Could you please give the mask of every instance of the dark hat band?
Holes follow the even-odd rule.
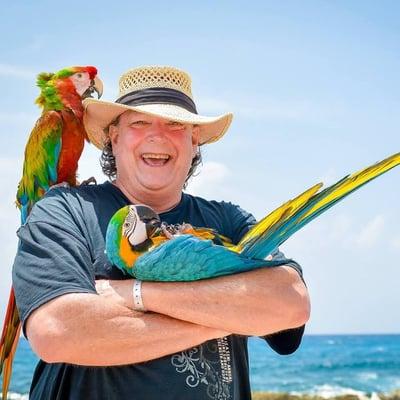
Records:
[[[137,106],[147,104],[173,104],[181,107],[192,113],[197,114],[197,112],[195,104],[191,98],[178,90],[167,88],[149,88],[127,93],[116,100],[116,103],[132,106]]]

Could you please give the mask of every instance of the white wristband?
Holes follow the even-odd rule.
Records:
[[[147,311],[144,306],[143,304],[142,295],[141,289],[142,281],[136,279],[133,286],[133,298],[134,310],[138,311],[145,312]]]

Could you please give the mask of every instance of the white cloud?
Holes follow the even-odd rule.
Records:
[[[189,183],[187,192],[194,195],[200,195],[204,197],[214,197],[215,192],[220,192],[223,188],[225,179],[230,175],[230,171],[227,166],[219,162],[209,161],[204,163],[201,169],[199,175],[193,178]]]
[[[85,144],[84,151],[79,161],[78,176],[78,181],[82,181],[87,179],[91,177],[95,177],[97,183],[101,183],[107,179],[105,175],[103,174],[101,169],[99,160],[101,153],[94,145]]]
[[[372,219],[358,235],[355,239],[356,244],[362,247],[368,247],[374,245],[376,242],[382,235],[384,229],[385,221],[383,215],[377,215]]]
[[[329,229],[329,235],[328,240],[334,240],[341,241],[344,243],[349,243],[349,238],[355,235],[351,231],[353,226],[353,222],[352,218],[347,215],[342,214],[333,216],[331,225]]]
[[[400,236],[397,236],[393,238],[392,239],[390,242],[393,248],[399,250],[400,250]]]
[[[0,76],[3,76],[9,78],[16,78],[28,80],[33,80],[36,78],[37,72],[25,67],[23,67],[16,65],[4,64],[0,64]]]
[[[317,179],[318,181],[323,183],[325,188],[335,183],[339,180],[337,176],[337,174],[335,168],[332,167],[327,170],[319,177]]]

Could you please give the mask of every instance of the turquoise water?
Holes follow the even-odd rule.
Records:
[[[313,336],[308,335],[303,338],[303,342],[300,348],[295,354],[288,356],[278,356],[260,340],[253,339],[249,349],[250,357],[252,390],[258,390],[269,391],[311,393],[327,396],[349,393],[360,394],[369,394],[373,392],[383,392],[387,393],[400,388],[400,335],[331,335]]]
[[[298,393],[313,393],[326,396],[347,393],[369,394],[373,392],[389,392],[400,388],[400,335],[326,335],[320,336],[306,335],[301,346],[295,354],[288,356],[280,356],[276,354],[260,339],[251,339],[249,345],[251,380],[253,390]],[[26,340],[21,339],[16,356],[11,384],[12,399],[27,399],[31,378],[37,359],[30,349]]]

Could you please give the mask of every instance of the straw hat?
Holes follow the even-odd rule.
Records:
[[[209,117],[198,115],[191,91],[191,77],[183,71],[172,67],[154,66],[147,66],[128,70],[119,80],[119,96],[115,103],[88,98],[83,101],[85,110],[84,117],[84,124],[90,141],[101,150],[104,145],[105,135],[104,130],[114,119],[127,110],[132,110],[179,122],[199,125],[200,129],[199,144],[215,142],[222,137],[230,125],[233,115],[229,113],[215,117]]]

